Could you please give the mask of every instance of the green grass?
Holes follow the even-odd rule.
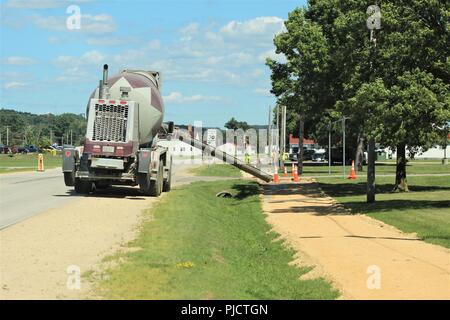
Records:
[[[376,179],[377,192],[375,204],[366,204],[366,180],[362,178],[354,181],[332,178],[319,178],[318,180],[322,189],[331,196],[355,213],[362,213],[396,227],[401,230],[409,233],[414,232],[424,241],[450,248],[450,176],[423,176],[419,177],[408,177],[408,183],[411,191],[406,193],[392,192],[394,185],[394,177],[380,177]]]
[[[252,181],[238,180],[227,180],[216,182],[199,182],[171,191],[156,206],[144,213],[152,221],[145,222],[137,239],[129,244],[130,247],[138,247],[142,250],[122,254],[116,258],[126,261],[107,271],[98,285],[98,291],[101,296],[111,299],[334,299],[339,294],[331,288],[329,283],[322,279],[306,280],[299,280],[300,275],[309,272],[309,268],[300,268],[289,265],[293,258],[293,252],[287,249],[267,223],[262,212],[259,196],[259,186]],[[234,194],[233,199],[218,198],[214,195],[221,190],[228,190]]]
[[[422,161],[409,161],[407,167],[407,174],[431,174],[450,173],[450,164],[444,165],[436,161],[427,163]],[[328,175],[328,171],[329,169],[327,163],[307,163],[304,167],[304,176],[324,176]],[[389,161],[391,162],[376,163],[376,174],[395,174],[396,170],[396,166],[395,162]],[[331,175],[343,175],[343,169],[342,165],[335,165],[331,167]],[[352,166],[346,165],[346,175],[348,175]],[[368,167],[364,166],[364,171],[361,175],[366,175],[367,168]],[[288,165],[288,172],[291,172],[291,167],[292,166]]]
[[[240,170],[228,164],[214,164],[210,165],[205,165],[192,169],[191,172],[192,173],[197,176],[206,176],[229,177],[241,177],[241,173]]]
[[[0,173],[8,173],[13,172],[28,171],[37,170],[37,154],[15,154],[12,156],[5,154],[0,154]],[[53,156],[49,154],[44,154],[44,168],[47,169],[53,168],[61,166],[61,155]]]

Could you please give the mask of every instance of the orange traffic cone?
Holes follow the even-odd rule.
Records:
[[[278,167],[276,165],[275,168],[273,177],[273,181],[274,183],[278,183],[279,181],[278,171]]]
[[[282,176],[287,177],[288,175],[287,170],[287,166],[284,166],[284,175]]]
[[[357,179],[356,173],[355,170],[355,163],[353,160],[352,163],[351,171],[347,179]]]
[[[294,169],[293,173],[294,171],[293,180],[294,182],[298,182],[299,180],[298,172],[297,168],[298,167],[294,165],[294,167],[293,171]]]

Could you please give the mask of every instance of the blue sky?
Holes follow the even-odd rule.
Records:
[[[264,62],[267,55],[276,58],[272,41],[274,35],[283,30],[283,21],[294,7],[305,5],[305,1],[278,0],[267,1],[259,0],[210,0],[206,1],[194,0],[136,1],[114,0],[110,1],[80,0],[1,0],[0,107],[36,113],[59,113],[66,112],[83,113],[89,96],[101,77],[101,66],[108,62],[112,74],[126,68],[144,69],[161,71],[163,75],[163,86],[162,91],[166,107],[165,120],[181,124],[203,121],[204,126],[221,126],[232,117],[254,124],[266,124],[268,106],[274,104],[275,100],[270,94],[270,73]],[[77,5],[81,12],[81,29],[69,30],[66,26],[68,5]]]

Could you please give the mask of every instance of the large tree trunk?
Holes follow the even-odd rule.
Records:
[[[406,172],[406,146],[405,144],[401,144],[397,146],[397,152],[396,175],[394,191],[408,192],[409,191],[407,183]]]
[[[363,170],[364,149],[364,139],[361,133],[359,133],[358,136],[357,146],[355,158],[355,163],[357,170],[357,171],[362,172]]]
[[[304,115],[300,115],[299,134],[299,145],[298,143],[299,148],[298,153],[298,174],[303,174],[303,164],[304,152],[303,148],[304,130]]]

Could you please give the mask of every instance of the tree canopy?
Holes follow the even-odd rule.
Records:
[[[70,113],[64,113],[60,115],[48,114],[34,114],[26,112],[21,112],[9,109],[0,109],[0,125],[2,136],[1,142],[6,144],[6,127],[9,126],[9,133],[10,145],[35,145],[43,147],[53,143],[61,144],[64,140],[65,145],[70,137],[72,132],[73,144],[83,144],[86,127],[86,120],[83,115],[79,115]],[[50,140],[52,134],[53,141]]]
[[[250,128],[250,127],[247,122],[243,121],[237,121],[233,116],[229,121],[225,123],[224,127],[228,129],[232,129],[234,130],[238,129],[242,129],[245,131]]]

